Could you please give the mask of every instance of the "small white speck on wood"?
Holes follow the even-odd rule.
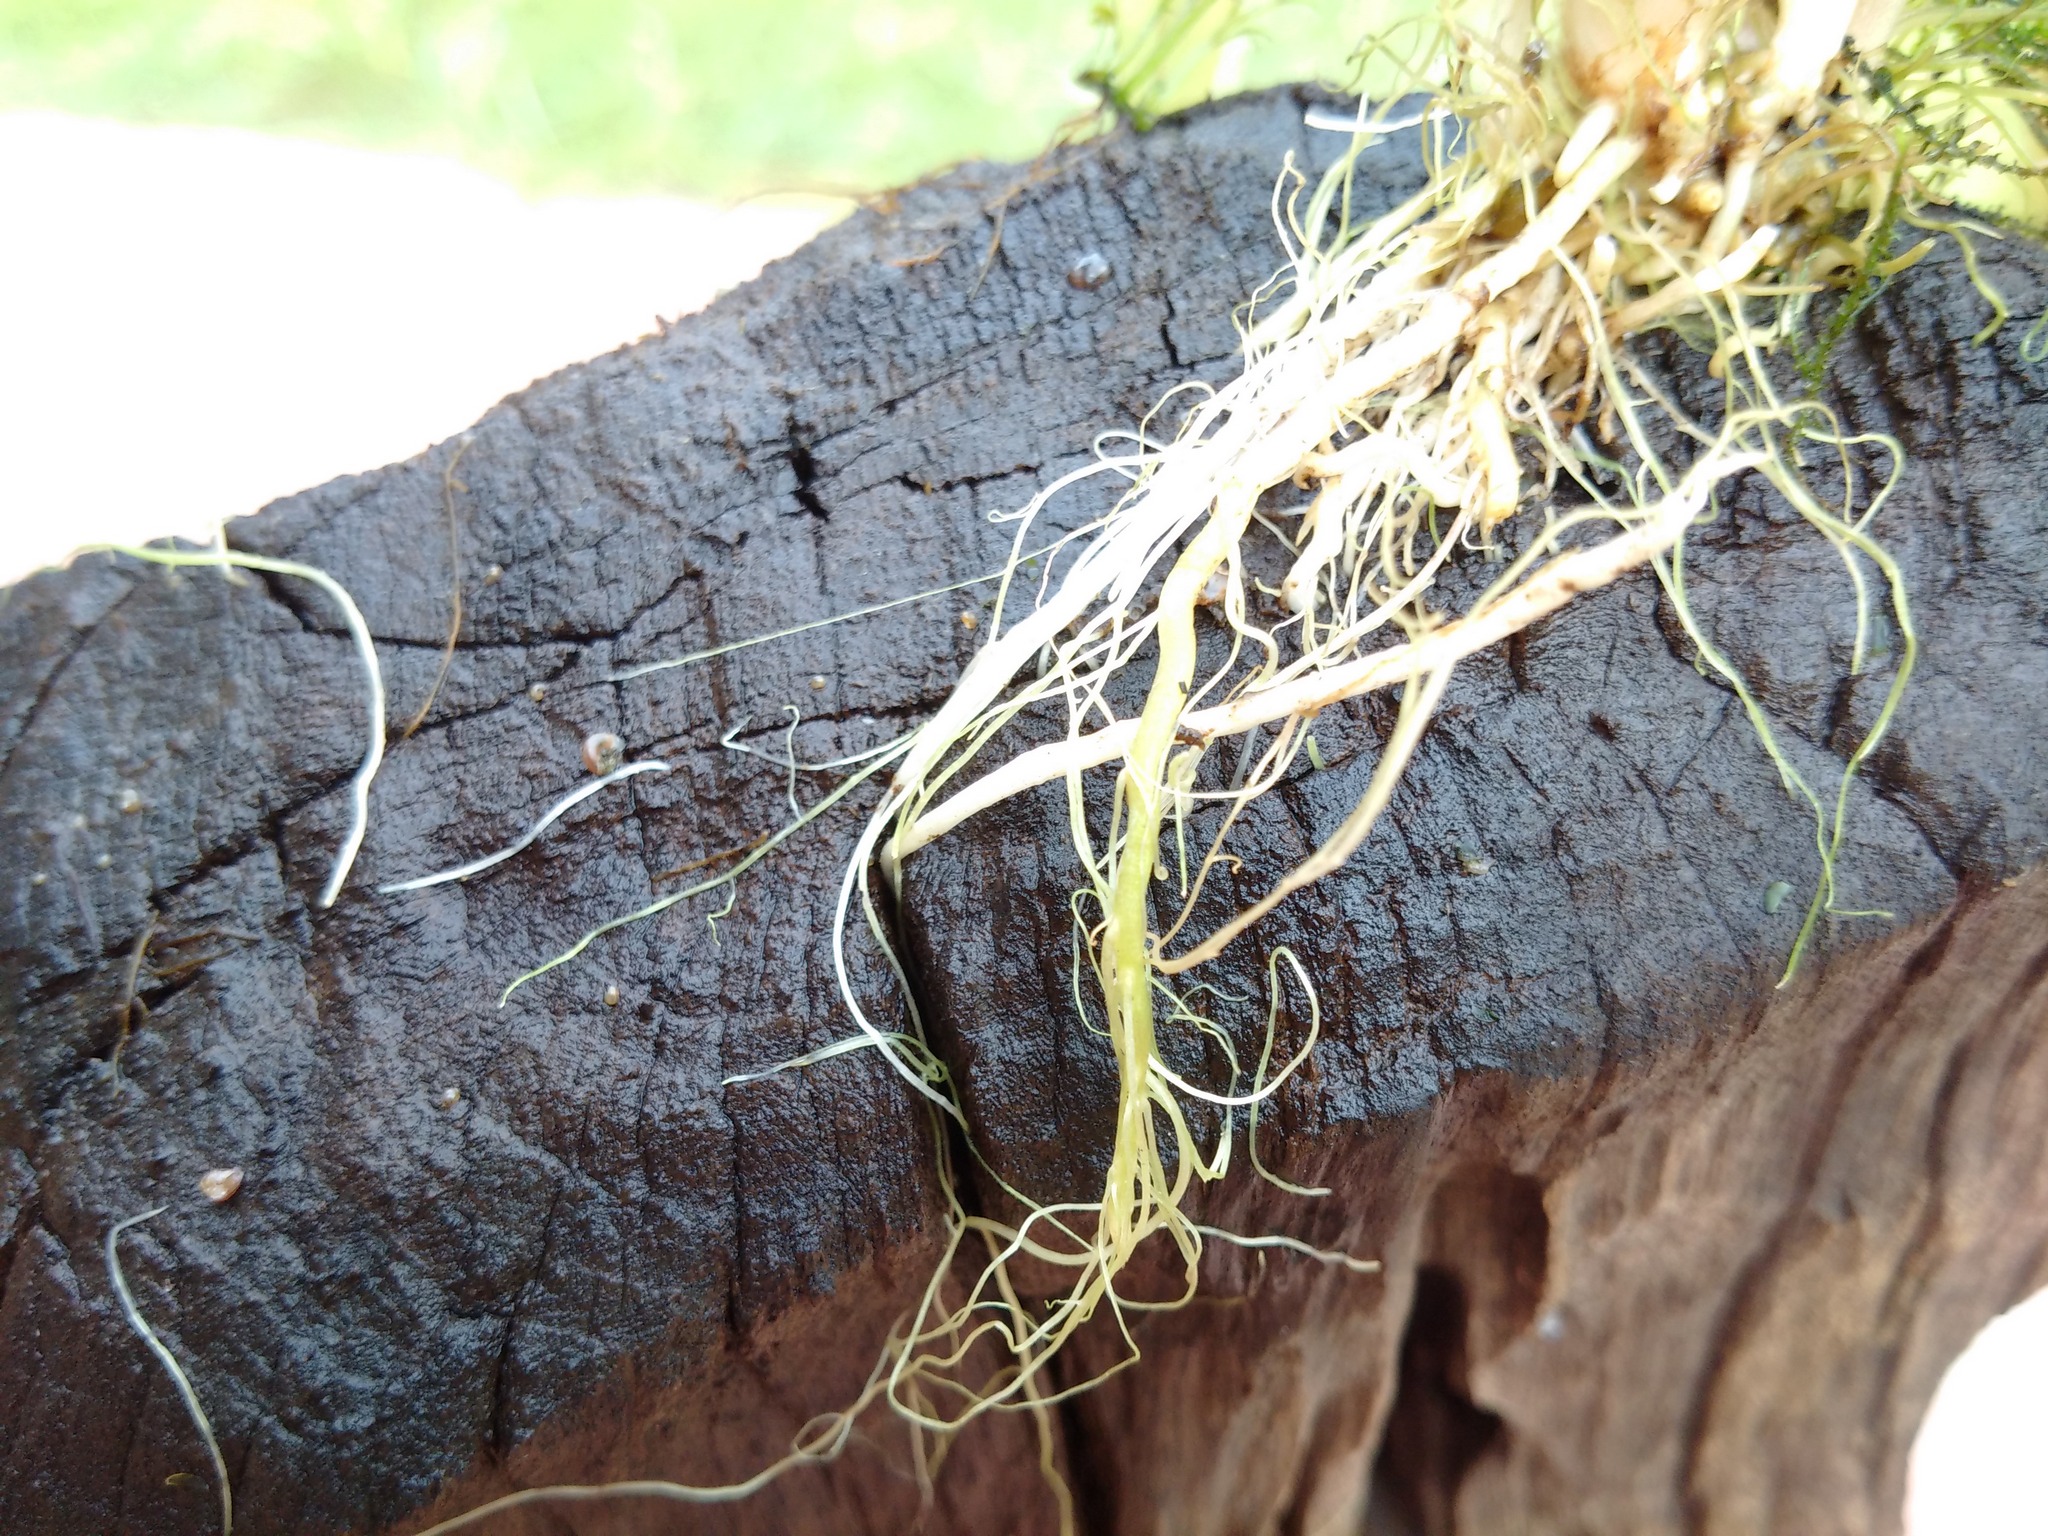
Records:
[[[594,732],[585,737],[581,751],[582,760],[589,773],[602,777],[614,772],[619,768],[624,749],[622,739],[612,732]]]
[[[211,1169],[202,1174],[198,1182],[200,1192],[214,1205],[224,1204],[233,1199],[242,1187],[245,1176],[243,1170],[237,1167]]]

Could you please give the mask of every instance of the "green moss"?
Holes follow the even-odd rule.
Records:
[[[1790,345],[1795,368],[1810,394],[1821,395],[1830,361],[1838,344],[1877,298],[1888,280],[1884,267],[1896,256],[1897,228],[1903,204],[1896,190],[1888,199],[1865,257],[1851,282],[1821,325],[1807,328],[1807,335],[1793,334]]]

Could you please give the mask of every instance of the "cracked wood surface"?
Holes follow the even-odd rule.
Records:
[[[783,769],[718,747],[725,731],[776,753],[793,703],[807,760],[875,744],[934,706],[971,650],[984,587],[621,685],[611,671],[993,570],[1010,532],[990,522],[1183,374],[1231,367],[1230,309],[1276,260],[1266,201],[1281,156],[1329,154],[1281,92],[1015,169],[972,169],[859,216],[704,315],[514,396],[472,428],[455,475],[466,623],[445,688],[378,781],[363,861],[333,911],[313,911],[360,746],[359,681],[338,619],[295,584],[86,560],[16,587],[0,610],[0,1505],[11,1531],[178,1533],[208,1529],[209,1496],[162,1483],[203,1463],[174,1396],[113,1311],[97,1247],[112,1220],[169,1200],[123,1247],[138,1299],[188,1367],[222,1437],[246,1530],[396,1531],[540,1480],[747,1476],[808,1417],[849,1400],[931,1263],[938,1214],[925,1121],[887,1070],[860,1055],[756,1086],[718,1083],[844,1033],[822,940],[852,819],[830,820],[749,878],[715,932],[688,903],[493,1006],[506,979],[788,815]],[[2048,1278],[2048,1056],[2040,1052],[2048,782],[2034,752],[2048,676],[2048,374],[2019,360],[2021,325],[1971,349],[1981,307],[1945,256],[1905,273],[1843,348],[1839,402],[1854,426],[1898,433],[1914,458],[1882,525],[1919,599],[1926,668],[1854,801],[1847,897],[1896,916],[1833,925],[1795,989],[1770,992],[1813,872],[1813,839],[1727,692],[1700,675],[1653,581],[1624,582],[1466,668],[1379,835],[1228,954],[1218,981],[1255,998],[1272,944],[1292,943],[1321,982],[1327,1043],[1261,1127],[1268,1162],[1337,1193],[1309,1204],[1235,1176],[1204,1207],[1212,1220],[1382,1255],[1376,1280],[1219,1252],[1194,1309],[1143,1321],[1144,1365],[1061,1411],[1060,1447],[1089,1531],[1891,1531],[1907,1444],[1940,1370],[1980,1322]],[[981,818],[911,861],[903,921],[915,986],[1003,1174],[1047,1198],[1098,1187],[1113,1069],[1069,1014],[1065,811],[1051,790]],[[1846,673],[1847,611],[1831,552],[1748,489],[1694,544],[1695,604],[1765,698],[1802,769],[1825,778],[1878,702]],[[446,445],[407,464],[307,492],[231,529],[238,546],[321,565],[351,588],[379,639],[397,727],[428,693],[447,628]],[[848,1458],[728,1510],[625,1504],[502,1521],[506,1531],[902,1531],[920,1503],[902,1438],[881,1420]],[[1317,722],[1324,762],[1255,808],[1233,902],[1261,891],[1342,817],[1389,716],[1370,702]],[[953,1446],[924,1530],[1049,1530],[1027,1426],[1002,1419]],[[502,846],[580,777],[578,742],[598,728],[678,765],[594,797],[523,855],[472,884],[380,898],[372,888]],[[2006,248],[1986,258],[2020,315],[2048,303],[2041,260]],[[110,1073],[127,960],[154,914],[133,1034]],[[1410,145],[1372,156],[1378,200],[1415,184]],[[233,1163],[249,1180],[223,1208],[196,1195],[199,1172]],[[1093,291],[1065,277],[1090,252],[1113,270]],[[1101,510],[1101,487],[1062,504],[1061,527]],[[880,961],[862,953],[860,986],[888,1009]],[[998,205],[1004,241],[976,287]]]

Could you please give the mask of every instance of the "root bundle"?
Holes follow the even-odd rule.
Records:
[[[1947,208],[1959,141],[2025,177],[2031,132],[1980,103],[2024,100],[2037,122],[2047,76],[2000,53],[2019,9],[1781,4],[1567,4],[1444,18],[1408,67],[1444,81],[1425,110],[1429,178],[1422,192],[1370,223],[1352,218],[1355,157],[1386,121],[1361,102],[1349,153],[1312,188],[1290,170],[1274,202],[1291,265],[1242,315],[1243,371],[1223,388],[1176,391],[1179,431],[1099,464],[1135,482],[1010,628],[996,626],[939,713],[912,736],[846,871],[837,946],[872,859],[899,890],[903,861],[977,812],[1038,784],[1064,781],[1083,886],[1075,897],[1077,1000],[1099,1008],[1120,1081],[1113,1151],[1098,1199],[1042,1206],[1008,1190],[1025,1215],[1009,1223],[954,1209],[955,1245],[982,1243],[989,1262],[950,1307],[939,1302],[943,1268],[893,1352],[886,1389],[898,1412],[936,1433],[997,1407],[1036,1409],[1052,1394],[1046,1364],[1103,1307],[1136,1358],[1125,1314],[1141,1306],[1117,1282],[1146,1244],[1169,1243],[1192,1296],[1208,1230],[1184,1209],[1192,1185],[1226,1173],[1239,1108],[1253,1115],[1307,1056],[1268,1071],[1284,991],[1302,1001],[1315,1039],[1315,983],[1287,949],[1271,952],[1266,1049],[1249,1081],[1203,1088],[1168,1068],[1161,1031],[1199,1032],[1230,1046],[1182,980],[1300,887],[1342,865],[1385,810],[1458,661],[1634,569],[1653,567],[1703,662],[1733,685],[1790,792],[1813,812],[1820,875],[1786,972],[1831,911],[1849,780],[1887,729],[1918,651],[1907,591],[1871,526],[1900,469],[1895,441],[1849,434],[1780,360],[1818,367],[1840,329],[1814,323],[1816,297],[1838,293],[1837,316],[1928,248],[1896,249],[1901,231],[1952,232],[1972,265],[1972,222]],[[1780,749],[1751,691],[1695,621],[1683,581],[1685,536],[1735,476],[1759,473],[1841,557],[1857,604],[1856,670],[1881,608],[1900,636],[1883,705],[1831,795],[1808,783]],[[1400,710],[1361,800],[1323,846],[1264,897],[1202,936],[1189,937],[1197,903],[1243,809],[1287,771],[1321,708],[1398,686]],[[1658,328],[1695,347],[1721,398],[1713,420],[1690,416],[1633,355],[1630,341]],[[1042,705],[1065,711],[1062,739],[1004,758],[1003,726]],[[1019,1257],[1069,1280],[1025,1315],[1012,1300],[1004,1272]],[[1286,572],[1261,613],[1249,545],[1269,536],[1285,546]],[[1165,853],[1201,815],[1212,823],[1207,854],[1172,887]],[[923,1051],[891,1056],[899,1073],[966,1126]],[[1497,565],[1462,608],[1438,606],[1451,561]],[[1118,715],[1112,683],[1122,674],[1149,675],[1137,712]],[[1085,775],[1113,768],[1106,820],[1092,817]],[[1018,550],[1062,481],[1016,514]],[[996,1367],[963,1381],[975,1345],[995,1344]],[[1221,1113],[1206,1143],[1195,1132],[1197,1103]],[[1292,483],[1308,500],[1290,512],[1267,494]],[[846,989],[868,1040],[891,1052]],[[1220,626],[1227,646],[1199,644],[1202,626]]]

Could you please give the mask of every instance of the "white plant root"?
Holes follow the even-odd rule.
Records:
[[[1991,67],[1978,9],[1869,0],[1559,0],[1547,9],[1504,1],[1471,20],[1448,14],[1416,76],[1449,79],[1418,115],[1431,151],[1425,189],[1363,228],[1350,217],[1354,157],[1392,117],[1313,115],[1312,126],[1352,130],[1354,149],[1307,197],[1291,167],[1274,207],[1292,263],[1245,318],[1243,372],[1220,390],[1184,385],[1165,402],[1183,416],[1169,442],[1142,425],[1133,448],[1049,485],[1017,514],[1014,557],[984,642],[939,711],[798,819],[799,825],[890,762],[894,771],[844,870],[834,922],[833,963],[858,1034],[768,1072],[874,1048],[980,1160],[974,1133],[902,987],[909,1028],[885,1030],[861,1006],[846,954],[855,904],[893,967],[870,871],[900,892],[905,860],[977,813],[1043,784],[1064,783],[1083,888],[1074,896],[1076,1006],[1115,1056],[1120,1089],[1105,1185],[1095,1198],[1044,1203],[979,1169],[1014,1215],[977,1214],[960,1201],[947,1137],[937,1136],[949,1236],[941,1262],[856,1405],[807,1429],[783,1467],[837,1453],[853,1415],[882,1400],[917,1432],[942,1438],[989,1410],[1032,1413],[1052,1481],[1048,1406],[1093,1382],[1052,1387],[1046,1364],[1102,1311],[1124,1346],[1109,1375],[1137,1359],[1127,1314],[1192,1297],[1206,1241],[1296,1253],[1359,1271],[1373,1263],[1275,1235],[1224,1234],[1186,1212],[1192,1188],[1228,1172],[1240,1109],[1254,1172],[1301,1195],[1258,1161],[1257,1111],[1309,1057],[1321,1025],[1313,978],[1284,944],[1267,952],[1264,1047],[1247,1077],[1231,1033],[1202,1012],[1215,988],[1180,982],[1300,887],[1342,866],[1389,804],[1458,663],[1633,570],[1652,566],[1701,660],[1734,687],[1789,790],[1813,810],[1822,871],[1792,961],[1833,902],[1849,779],[1889,724],[1917,650],[1901,575],[1868,527],[1897,473],[1897,443],[1845,433],[1811,392],[1789,392],[1773,355],[1799,354],[1814,294],[1896,271],[1893,227],[1959,228],[1932,215],[1946,184],[1922,121],[1952,122]],[[1755,472],[1840,553],[1857,602],[1859,671],[1874,603],[1888,601],[1899,640],[1884,702],[1830,805],[1789,763],[1750,691],[1695,620],[1684,586],[1684,537],[1730,478]],[[1359,803],[1311,857],[1260,900],[1171,955],[1239,816],[1293,764],[1319,710],[1398,686],[1399,712]],[[1005,603],[1034,521],[1051,496],[1099,469],[1134,479],[1113,513],[1054,547],[1072,556],[1008,628]],[[1631,357],[1629,342],[1656,327],[1697,345],[1723,395],[1718,423],[1690,420]],[[1124,1295],[1117,1282],[1143,1245],[1170,1243],[1184,1276],[1177,1299]],[[1045,704],[1066,709],[1060,738],[1004,756],[1006,724]],[[1286,544],[1286,577],[1268,592],[1251,575],[1259,529]],[[1171,1063],[1203,1047],[1221,1052],[1229,1080],[1210,1086]],[[1283,1008],[1306,1020],[1305,1041],[1273,1069]],[[759,1485],[718,1491],[639,1482],[610,1491],[693,1500]],[[1141,706],[1120,715],[1115,683],[1150,666]],[[1106,819],[1091,807],[1086,775],[1114,766]],[[1186,855],[1189,826],[1220,811],[1205,857]],[[1459,611],[1431,606],[1454,571],[1470,596]],[[1806,462],[1818,451],[1839,492],[1812,490]],[[1313,495],[1292,511],[1267,494],[1290,483]],[[1021,1295],[1012,1265],[1023,1259],[1043,1295]],[[604,929],[729,881],[736,869]],[[1891,478],[1864,468],[1866,451],[1892,458]]]
[[[1471,32],[1453,38],[1465,83],[1422,115],[1465,119],[1468,147],[1435,165],[1429,189],[1367,229],[1325,233],[1349,166],[1327,178],[1293,233],[1293,290],[1248,330],[1242,376],[1194,403],[1174,441],[1144,454],[1139,481],[1029,612],[991,635],[938,713],[914,735],[846,871],[835,943],[845,984],[844,927],[872,856],[895,883],[906,859],[971,816],[1037,785],[1064,781],[1086,886],[1076,899],[1078,946],[1098,990],[1121,1082],[1114,1148],[1099,1202],[1024,1207],[1015,1225],[962,1216],[962,1226],[1073,1277],[1029,1330],[993,1328],[1004,1367],[961,1389],[955,1417],[920,1415],[900,1386],[961,1369],[964,1353],[921,1359],[915,1345],[967,1326],[1000,1261],[948,1312],[926,1297],[890,1379],[896,1408],[939,1432],[992,1407],[1024,1406],[1025,1385],[1104,1301],[1122,1319],[1116,1278],[1144,1242],[1163,1235],[1180,1250],[1191,1290],[1204,1233],[1182,1210],[1192,1181],[1222,1176],[1233,1130],[1226,1116],[1212,1149],[1196,1143],[1181,1104],[1254,1105],[1281,1086],[1303,1055],[1240,1090],[1206,1091],[1167,1065],[1156,1019],[1218,1036],[1171,986],[1296,890],[1343,864],[1387,805],[1457,663],[1644,564],[1683,589],[1675,563],[1687,529],[1730,477],[1761,470],[1842,553],[1863,600],[1862,559],[1884,571],[1907,651],[1870,746],[1888,721],[1914,642],[1896,570],[1868,537],[1846,441],[1811,401],[1783,398],[1766,362],[1788,305],[1813,291],[1807,258],[1840,217],[1898,192],[1899,156],[1863,118],[1822,119],[1821,93],[1842,83],[1847,6],[1819,7],[1760,31],[1756,6],[1599,7],[1601,47],[1533,79]],[[1320,709],[1395,685],[1404,690],[1398,719],[1360,803],[1314,855],[1255,904],[1169,957],[1238,811],[1279,777]],[[1717,337],[1716,374],[1729,382],[1725,419],[1711,432],[1676,415],[1620,348],[1643,329],[1695,319]],[[1263,492],[1290,481],[1313,489],[1278,597],[1294,618],[1264,628],[1252,618],[1244,551]],[[1456,547],[1495,551],[1534,504],[1543,521],[1464,612],[1440,613],[1426,602]],[[1154,925],[1166,836],[1204,803],[1225,809],[1223,826],[1191,883],[1184,855],[1178,919]],[[1069,710],[1065,737],[980,768],[1002,723],[1033,701],[1061,696]],[[1805,491],[1795,444],[1802,439],[1839,447],[1849,476],[1839,508]],[[1145,646],[1152,677],[1139,711],[1118,717],[1106,690]],[[1107,837],[1089,822],[1083,774],[1116,766]],[[1230,782],[1204,784],[1203,755],[1232,736],[1246,743]],[[1765,736],[1788,779],[1820,812],[1823,861],[1839,846],[1840,826]],[[959,1117],[922,1055],[895,1062],[904,1078]],[[1683,467],[1669,464],[1651,419],[1673,423],[1697,450]],[[1219,618],[1230,657],[1203,664],[1196,616]],[[892,1051],[847,985],[844,997],[870,1044]],[[1549,493],[1567,483],[1583,505],[1561,513]],[[1591,448],[1584,424],[1597,423],[1615,458]],[[1280,990],[1281,949],[1268,964],[1272,1009]],[[1251,745],[1261,727],[1280,728],[1262,756]],[[1830,873],[1799,942],[1832,896]],[[1018,514],[1020,546],[1042,499]],[[1387,627],[1404,638],[1368,649]]]
[[[1570,603],[1579,594],[1602,587],[1672,548],[1704,507],[1715,476],[1695,471],[1678,490],[1651,509],[1641,525],[1592,547],[1553,557],[1526,581],[1416,639],[1291,679],[1248,687],[1226,704],[1188,711],[1180,720],[1180,740],[1205,744],[1290,718],[1308,719],[1342,700],[1435,674],[1446,678],[1455,663],[1501,642]],[[969,817],[1035,787],[1124,757],[1133,743],[1138,721],[1130,718],[1089,733],[1026,751],[923,813],[903,831],[894,846],[901,858],[950,831]],[[1756,455],[1736,455],[1723,462],[1728,475],[1758,466]]]
[[[106,544],[83,547],[76,554],[113,553],[172,568],[210,567],[226,570],[247,570],[287,576],[309,581],[324,591],[341,612],[364,675],[366,699],[366,744],[363,757],[350,785],[350,823],[317,903],[322,908],[332,907],[362,845],[367,830],[370,787],[382,764],[386,741],[385,696],[381,668],[367,623],[348,591],[324,570],[299,563],[233,550],[222,543],[204,550]]]
[[[612,785],[647,772],[667,773],[672,770],[666,762],[650,759],[624,764],[611,772],[585,782],[555,801],[521,837],[505,847],[466,863],[430,874],[379,886],[378,894],[394,894],[463,881],[509,860],[538,840],[548,828],[570,809]]]
[[[103,1243],[106,1272],[125,1322],[165,1369],[210,1457],[219,1498],[222,1536],[233,1536],[233,1504],[231,1488],[222,1450],[190,1379],[173,1354],[143,1316],[128,1285],[119,1259],[118,1240],[126,1230],[161,1215],[169,1206],[158,1206],[112,1224]]]

